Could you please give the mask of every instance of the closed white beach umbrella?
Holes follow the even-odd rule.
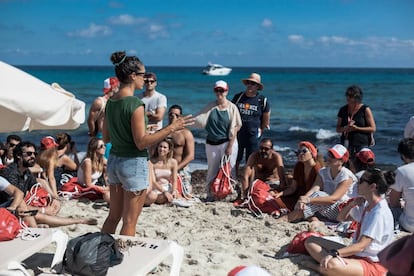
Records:
[[[63,89],[56,83],[50,85],[19,69],[10,65],[0,61],[0,133],[6,132],[10,132],[55,129],[77,129],[85,120],[85,103],[75,98],[73,94]]]

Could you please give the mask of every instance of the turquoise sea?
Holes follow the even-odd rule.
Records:
[[[212,88],[215,81],[222,79],[228,82],[230,87],[229,98],[245,89],[240,79],[247,78],[252,71],[261,74],[265,88],[263,93],[271,103],[271,129],[264,133],[264,137],[269,137],[274,141],[275,147],[282,155],[286,164],[291,165],[297,160],[294,151],[299,140],[308,140],[314,142],[322,152],[326,153],[326,148],[338,142],[339,136],[335,130],[338,109],[345,104],[344,90],[353,83],[361,86],[364,92],[363,102],[371,107],[377,124],[377,131],[375,135],[376,145],[372,148],[377,157],[377,163],[399,165],[401,161],[396,149],[398,142],[402,137],[404,127],[410,116],[414,114],[414,69],[363,69],[327,68],[234,68],[230,75],[223,77],[216,77],[201,75],[202,67],[153,67],[147,66],[146,70],[154,72],[159,76],[157,90],[167,96],[168,106],[179,103],[183,108],[185,114],[195,114],[209,101],[215,99]],[[102,94],[103,79],[114,74],[113,67],[39,66],[16,66],[48,83],[56,82],[87,104],[86,112],[88,113],[90,104],[94,98]],[[204,149],[204,140],[205,134],[203,130],[192,129],[196,142],[196,163],[206,164]],[[88,139],[86,122],[78,130],[67,131],[74,137],[80,151],[85,151]],[[26,132],[17,134],[38,144],[43,135],[54,135],[60,131],[35,132]],[[7,134],[0,134],[0,140],[5,141]]]

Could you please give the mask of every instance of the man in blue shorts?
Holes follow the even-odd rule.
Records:
[[[239,166],[244,154],[246,163],[250,154],[258,150],[259,139],[262,134],[264,129],[270,129],[270,105],[267,100],[267,98],[259,94],[259,91],[263,90],[264,86],[261,82],[261,76],[256,73],[252,73],[249,78],[241,80],[246,87],[246,90],[237,94],[233,97],[232,102],[238,107],[242,121],[242,126],[238,134],[238,144],[239,142],[238,154],[235,168],[237,176],[239,173]]]

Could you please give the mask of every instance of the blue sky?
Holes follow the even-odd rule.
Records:
[[[0,60],[16,65],[110,65],[109,56],[114,51],[125,50],[130,54],[136,55],[148,65],[187,66],[205,66],[209,61],[230,66],[263,66],[278,67],[282,66],[351,67],[414,67],[414,1],[410,0],[204,0],[101,1],[97,0],[0,0]]]

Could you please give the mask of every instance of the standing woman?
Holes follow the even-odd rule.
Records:
[[[374,145],[373,133],[376,131],[376,126],[373,114],[369,106],[362,104],[363,94],[362,89],[355,85],[354,85],[347,88],[345,95],[346,96],[347,104],[341,107],[338,113],[336,131],[341,134],[341,144],[347,148],[350,154],[350,159],[353,160],[356,153],[360,151],[362,148]]]
[[[238,149],[237,134],[242,124],[240,114],[237,108],[237,106],[227,99],[228,91],[228,84],[224,81],[220,80],[215,83],[214,90],[216,100],[211,102],[205,106],[198,116],[195,117],[197,126],[203,128],[207,131],[206,144],[206,148],[205,148],[208,165],[207,179],[206,180],[207,185],[206,190],[208,198],[212,200],[210,189],[210,184],[214,179],[220,167],[221,159],[223,155],[229,156],[230,164],[232,171],[236,162]]]
[[[120,231],[121,235],[135,236],[137,222],[145,201],[148,182],[148,155],[147,148],[165,138],[170,134],[194,123],[190,115],[183,117],[177,118],[170,124],[164,128],[150,135],[146,133],[148,119],[145,114],[143,102],[139,98],[134,96],[134,90],[143,88],[145,68],[137,56],[128,56],[122,51],[112,53],[110,58],[115,67],[115,73],[120,82],[120,89],[107,101],[103,131],[103,139],[105,143],[111,142],[112,146],[108,162],[108,183],[110,187],[110,209],[101,231],[107,233],[114,233],[121,218],[123,223]]]

